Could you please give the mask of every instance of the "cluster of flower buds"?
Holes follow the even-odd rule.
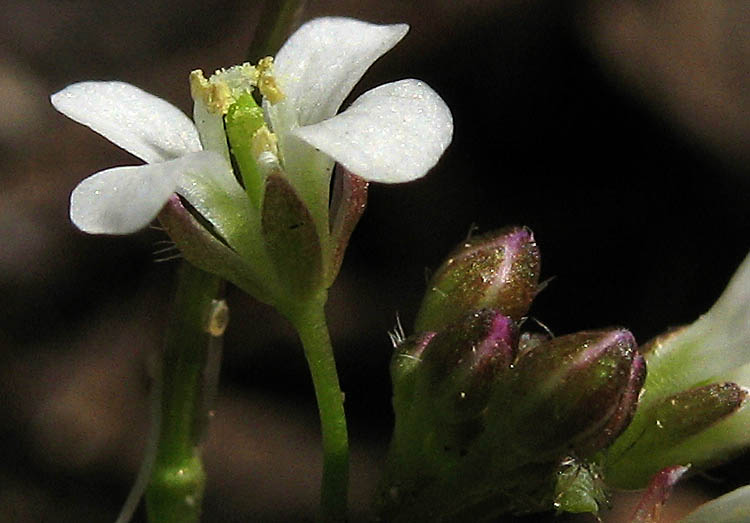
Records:
[[[380,498],[382,517],[387,520],[461,521],[483,519],[506,513],[521,513],[553,509],[595,512],[604,496],[595,471],[594,456],[609,446],[628,425],[633,415],[646,374],[645,363],[630,332],[620,328],[586,331],[558,337],[519,332],[539,288],[540,254],[531,231],[521,227],[511,227],[471,239],[454,251],[432,277],[416,321],[416,334],[397,344],[391,367],[396,424]],[[589,478],[588,483],[570,478]]]

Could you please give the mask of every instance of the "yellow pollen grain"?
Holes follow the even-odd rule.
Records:
[[[252,155],[257,159],[263,152],[269,152],[278,157],[277,137],[274,133],[270,132],[266,125],[262,125],[252,136],[251,151]]]
[[[244,93],[251,93],[258,84],[259,74],[258,69],[248,63],[230,67],[231,68],[218,70],[207,80],[202,71],[198,69],[190,73],[191,95],[196,102],[200,100],[206,107],[209,112],[216,114],[226,114],[230,106]]]
[[[211,80],[207,80],[203,74],[202,70],[199,69],[191,72],[190,78],[191,95],[196,102],[199,98],[211,113],[216,113],[225,114],[229,107],[234,101],[231,90],[225,83],[212,81],[214,77],[212,75]]]
[[[258,87],[261,93],[271,104],[275,104],[284,99],[284,95],[279,87],[273,74],[273,57],[268,56],[268,57],[263,58],[258,62],[257,69],[259,74],[258,79]]]

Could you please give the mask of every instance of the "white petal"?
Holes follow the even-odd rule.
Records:
[[[226,134],[224,127],[224,116],[220,113],[210,113],[202,99],[200,99],[194,102],[193,118],[204,150],[209,150],[218,152],[229,162],[229,154]]]
[[[417,80],[405,80],[378,87],[364,94],[342,113],[328,120],[295,130],[293,134],[330,156],[353,173],[369,181],[392,183],[406,182],[424,176],[429,169],[435,165],[452,139],[453,124],[450,111],[444,102],[429,86]]]
[[[71,85],[51,96],[51,102],[56,109],[72,119],[89,127],[122,148],[149,163],[166,161],[201,149],[198,133],[191,120],[177,108],[161,99],[127,83],[113,82],[82,82]]]
[[[245,193],[236,181],[229,165],[218,152],[200,151],[165,162],[138,166],[120,167],[99,172],[82,181],[74,190],[71,196],[71,220],[82,231],[95,234],[126,234],[134,232],[148,225],[156,216],[173,192],[179,192],[210,221],[214,214],[224,212],[223,203]]]
[[[341,104],[365,72],[377,59],[394,46],[409,31],[406,24],[386,25],[376,25],[352,19],[329,17],[312,20],[305,24],[288,39],[276,56],[274,63],[274,75],[285,97],[283,101],[270,108],[271,119],[275,132],[281,132],[273,114],[281,111],[291,113],[291,120],[286,122],[291,127],[316,123],[336,114]]]
[[[129,234],[145,227],[152,221],[177,187],[177,174],[169,169],[171,162],[148,165],[120,167],[98,172],[82,181],[74,190],[71,196],[70,217],[73,223],[82,231],[93,234]]]

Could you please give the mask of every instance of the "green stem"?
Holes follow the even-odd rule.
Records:
[[[306,0],[266,0],[254,34],[254,38],[249,47],[249,58],[252,63],[256,63],[259,59],[275,54],[286,40],[290,33],[301,20]]]
[[[321,425],[324,459],[321,492],[321,509],[320,520],[326,522],[345,521],[347,505],[348,471],[349,467],[347,427],[344,409],[344,397],[341,391],[324,310],[328,292],[324,291],[308,302],[297,313],[290,316],[301,340],[311,373],[317,400]]]
[[[168,329],[161,367],[161,420],[156,455],[146,496],[148,518],[151,523],[193,523],[199,521],[205,481],[205,477],[199,445],[206,412],[205,405],[206,374],[211,336],[207,330],[212,309],[221,285],[221,279],[183,262],[178,277],[177,291]]]

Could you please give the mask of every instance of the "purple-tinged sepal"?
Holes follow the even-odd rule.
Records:
[[[615,440],[628,426],[631,422],[638,406],[640,393],[647,376],[645,358],[640,354],[636,354],[631,365],[628,381],[618,403],[615,411],[607,423],[601,430],[597,431],[588,439],[579,444],[578,450],[581,455],[592,455],[597,451],[606,448],[612,444]]]
[[[351,173],[345,167],[340,167],[334,176],[332,200],[330,207],[330,219],[331,257],[327,277],[328,285],[332,284],[339,272],[350,237],[366,208],[369,182]]]
[[[650,481],[638,504],[629,519],[633,523],[653,523],[661,521],[661,515],[662,509],[676,484],[688,470],[689,466],[676,465],[664,468],[655,474]]]
[[[179,251],[185,259],[200,269],[214,273],[230,281],[259,300],[268,303],[273,303],[272,288],[267,285],[272,280],[262,273],[263,266],[259,264],[252,266],[213,229],[205,226],[199,220],[201,216],[196,216],[177,194],[173,194],[159,214],[159,222],[178,247]]]

